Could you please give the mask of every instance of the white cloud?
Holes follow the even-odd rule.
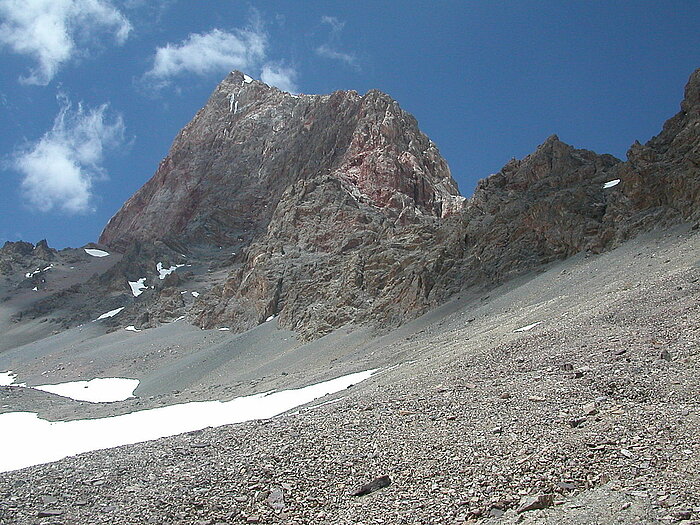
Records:
[[[0,44],[8,47],[16,53],[34,58],[37,62],[37,67],[31,69],[28,76],[20,77],[20,82],[28,84],[47,85],[53,78],[62,65],[84,51],[79,47],[79,43],[86,44],[101,30],[112,33],[117,43],[122,45],[131,30],[131,23],[107,0],[0,0]]]
[[[23,175],[22,192],[30,206],[44,212],[56,209],[71,214],[91,212],[92,190],[93,182],[107,176],[101,165],[105,150],[119,145],[123,142],[124,124],[120,114],[109,120],[106,114],[109,107],[105,104],[93,109],[86,109],[80,103],[75,111],[65,96],[58,96],[61,107],[51,130],[35,143],[29,145],[15,155],[13,165]]]
[[[230,32],[214,29],[208,33],[190,34],[187,39],[179,44],[168,44],[157,49],[153,61],[153,67],[146,73],[146,77],[158,81],[160,86],[167,84],[170,78],[185,73],[191,73],[202,76],[219,72],[227,72],[233,69],[250,70],[254,68],[264,59],[267,45],[267,34],[259,29],[247,29]]]
[[[341,61],[354,68],[359,68],[357,57],[353,54],[345,53],[332,49],[328,44],[324,44],[315,49],[317,55],[327,58]]]
[[[284,91],[293,93],[297,91],[296,81],[297,73],[293,68],[283,66],[276,64],[268,63],[263,66],[260,78],[265,83],[276,87]]]
[[[340,41],[340,37],[346,23],[333,16],[321,16],[321,23],[330,27],[330,34],[327,42],[321,45],[315,49],[315,53],[319,56],[326,58],[343,62],[347,65],[357,70],[360,69],[357,57],[352,53],[343,52],[337,49]]]
[[[345,26],[345,22],[340,21],[338,18],[331,16],[321,16],[321,24],[326,24],[330,26],[333,34],[336,35],[340,33]]]

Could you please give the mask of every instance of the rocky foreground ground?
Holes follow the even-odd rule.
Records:
[[[275,419],[213,429],[80,456],[0,475],[0,522],[25,524],[248,523],[514,523],[700,523],[700,231],[684,227],[667,233],[642,237],[608,254],[577,257],[482,296],[420,331],[376,351],[396,356],[396,365],[337,396]],[[363,496],[353,496],[360,486],[382,476],[389,476],[390,485]],[[539,322],[527,332],[514,330]]]

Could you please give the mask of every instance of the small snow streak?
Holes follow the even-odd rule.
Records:
[[[542,321],[537,321],[539,322],[536,322],[514,330],[514,332],[523,332],[528,331],[542,323]]]
[[[95,321],[103,320],[104,319],[113,317],[122,311],[125,307],[122,307],[115,309],[105,313],[99,316]]]
[[[620,179],[615,179],[608,182],[607,182],[603,185],[603,189],[607,189],[613,187],[617,185],[621,182]]]

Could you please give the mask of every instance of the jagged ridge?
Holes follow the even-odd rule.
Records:
[[[500,172],[480,182],[472,198],[464,203],[445,163],[432,143],[418,130],[415,120],[384,94],[373,91],[362,97],[351,91],[325,96],[293,96],[233,73],[217,88],[207,105],[178,136],[169,155],[154,176],[107,225],[101,241],[116,245],[136,239],[174,237],[182,241],[228,242],[241,248],[227,280],[194,303],[192,320],[203,327],[228,326],[241,331],[276,315],[281,323],[311,339],[347,323],[398,324],[441,303],[465,286],[489,285],[582,251],[602,252],[639,232],[661,225],[698,218],[699,70],[689,80],[680,113],[667,122],[661,134],[644,146],[632,145],[626,161],[571,147],[552,135],[528,158],[509,162]],[[619,185],[604,189],[604,182],[621,178]],[[161,227],[165,216],[170,227]]]

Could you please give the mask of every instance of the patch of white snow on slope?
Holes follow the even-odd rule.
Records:
[[[14,374],[12,370],[11,370],[4,372],[0,372],[0,386],[8,386],[13,384],[15,380],[16,376],[16,374]]]
[[[105,257],[111,255],[107,252],[102,250],[96,249],[87,249],[87,248],[83,250],[89,255],[95,257]]]
[[[10,431],[0,432],[0,471],[9,471],[58,460],[70,456],[85,452],[147,441],[202,429],[258,419],[268,419],[327,395],[341,391],[372,376],[375,370],[368,370],[298,389],[240,397],[227,402],[213,401],[188,403],[140,411],[113,417],[65,422],[50,422],[39,418],[36,413],[24,412],[0,414],[0,427]]]
[[[133,296],[137,297],[142,294],[144,290],[148,288],[145,284],[146,277],[143,277],[134,282],[128,281],[128,283],[131,289]]]
[[[130,325],[125,328],[126,331],[136,332],[140,332],[141,330],[136,328],[134,325]]]
[[[97,378],[87,381],[76,381],[50,385],[41,385],[32,388],[70,398],[79,401],[85,401],[97,403],[121,401],[133,397],[133,393],[139,384],[139,380],[135,379],[119,378]]]
[[[615,179],[607,182],[603,185],[603,189],[605,189],[613,187],[620,183],[622,181],[619,179]]]
[[[162,263],[160,262],[158,263],[157,264],[157,270],[159,274],[159,278],[162,280],[177,269],[178,268],[184,266],[184,264],[175,265],[170,267],[171,268],[164,268]]]
[[[523,332],[528,331],[542,323],[542,321],[537,321],[539,322],[536,322],[514,330],[514,332]]]
[[[113,317],[122,311],[125,307],[121,307],[116,309],[115,309],[105,313],[101,315],[96,319],[92,322],[98,321],[104,319]]]

